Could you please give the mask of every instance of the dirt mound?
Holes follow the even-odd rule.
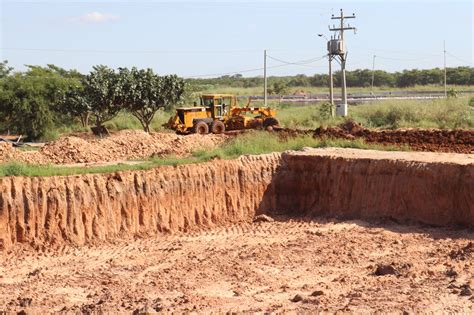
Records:
[[[201,149],[212,149],[226,141],[228,137],[224,135],[208,135],[204,136],[196,135],[183,136],[170,133],[153,133],[149,134],[142,131],[133,131],[129,130],[119,132],[108,137],[100,139],[85,139],[71,136],[61,138],[45,145],[39,152],[22,153],[14,158],[30,163],[45,164],[49,163],[58,164],[91,163],[141,159],[153,156],[162,156],[169,155],[184,156],[189,154],[193,151]],[[18,151],[11,148],[14,153]]]
[[[75,137],[65,137],[47,144],[40,150],[40,153],[53,163],[79,163],[99,161],[109,153],[99,146],[94,145],[83,139]]]
[[[15,158],[18,154],[17,150],[14,149],[11,143],[5,142],[0,142],[0,162],[6,162]]]
[[[356,133],[362,130],[364,130],[363,129],[362,125],[351,119],[350,119],[339,125],[339,129],[340,128],[346,132],[350,133],[351,134]]]
[[[337,127],[324,128],[320,127],[314,131],[314,136],[324,138],[363,139],[365,142],[386,145],[407,146],[416,151],[443,152],[468,153],[474,153],[474,130],[450,130],[428,129],[410,129],[388,130],[373,130],[365,128],[352,120],[348,121]]]

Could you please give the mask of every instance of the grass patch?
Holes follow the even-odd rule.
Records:
[[[200,93],[228,93],[235,94],[239,96],[257,96],[255,95],[263,96],[264,91],[263,86],[251,87],[235,87],[217,84],[208,84],[204,85],[201,85]],[[392,91],[390,92],[403,91],[443,91],[444,87],[439,85],[424,85],[422,86],[418,86],[402,88],[397,87],[381,86],[379,87],[375,86],[373,90],[375,93],[380,92],[385,92]],[[294,87],[289,87],[289,95],[299,92],[303,92],[311,94],[328,93],[328,87],[298,86]],[[372,92],[371,87],[349,87],[349,93],[368,93]],[[474,91],[474,86],[470,85],[464,86],[448,85],[448,89],[467,91]],[[336,92],[338,92],[338,88],[336,87]]]
[[[143,128],[141,124],[137,118],[130,113],[126,112],[122,112],[110,121],[105,123],[105,125],[109,130],[114,131],[133,129],[134,130],[142,130]],[[174,115],[174,112],[171,112],[162,110],[158,110],[155,115],[150,125],[151,131],[161,131],[164,129],[163,124],[167,122],[172,115]]]
[[[13,176],[43,177],[52,176],[63,176],[83,174],[104,173],[111,173],[120,171],[141,170],[147,170],[161,166],[170,165],[175,166],[180,165],[206,162],[216,158],[223,159],[234,159],[242,155],[255,155],[273,152],[280,152],[288,150],[300,150],[305,147],[321,148],[328,147],[354,148],[363,149],[392,150],[403,150],[403,148],[368,144],[361,140],[329,139],[316,139],[310,136],[301,136],[284,139],[281,139],[278,135],[260,131],[253,131],[233,139],[229,142],[220,147],[213,150],[205,150],[193,152],[192,156],[186,157],[182,157],[170,156],[162,158],[151,158],[138,164],[121,164],[101,166],[85,167],[71,167],[48,165],[33,165],[14,162],[0,164],[0,177]]]
[[[470,105],[470,101],[468,97],[462,97],[458,98],[429,100],[394,100],[373,102],[349,107],[349,117],[369,128],[387,128],[391,129],[402,128],[428,128],[451,129],[467,129],[474,128],[474,106]],[[322,126],[334,126],[341,123],[345,120],[340,117],[331,118],[326,115],[321,104],[304,105],[300,104],[283,103],[273,105],[277,110],[277,116],[283,126],[290,128],[308,128],[313,129]]]
[[[397,101],[387,101],[379,103],[356,106],[351,108],[351,117],[357,121],[368,127],[377,127],[394,129],[399,128],[426,128],[455,129],[462,128],[467,129],[474,128],[474,109],[470,107],[467,97],[461,98],[443,99],[426,101],[414,100],[408,100],[403,102]]]
[[[107,173],[112,173],[121,171],[142,170],[148,170],[156,167],[168,165],[176,166],[176,165],[196,163],[196,159],[192,158],[179,158],[171,156],[160,159],[150,159],[137,164],[129,164],[121,163],[114,165],[97,166],[87,167],[72,167],[49,165],[35,165],[16,162],[11,162],[0,164],[0,177],[13,176],[41,177],[56,176],[64,176],[84,174]]]

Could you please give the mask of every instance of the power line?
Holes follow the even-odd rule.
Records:
[[[364,50],[371,52],[385,52],[394,54],[415,55],[421,55],[425,56],[438,57],[442,56],[442,54],[429,53],[431,54],[417,52],[413,51],[403,50],[398,50],[384,49],[374,48],[363,46],[357,43],[351,43],[351,46],[355,46]],[[377,56],[379,56],[378,53]]]
[[[72,53],[101,53],[112,54],[116,53],[121,54],[215,54],[238,53],[254,53],[262,51],[257,49],[229,50],[167,50],[112,50],[90,49],[68,49],[34,48],[13,48],[7,47],[5,48],[0,48],[0,50],[19,51],[36,51],[49,52]]]
[[[321,57],[315,58],[299,61],[294,62],[288,61],[283,60],[269,55],[267,55],[267,57],[273,60],[284,64],[291,65],[300,65],[302,66],[310,64],[321,60],[326,58],[327,56],[325,55]]]
[[[433,59],[433,57],[429,57],[415,58],[408,58],[410,59],[404,58],[398,58],[388,57],[377,55],[377,58],[388,60],[401,61],[419,61]]]
[[[215,77],[228,75],[246,73],[260,71],[265,70],[263,69],[265,68],[262,67],[258,68],[246,69],[242,70],[223,73],[215,73],[211,74],[199,75],[188,76],[188,78],[196,78],[211,77]],[[286,62],[282,60],[279,62],[284,62],[283,64],[271,66],[267,66],[267,69],[271,69],[284,67],[294,65],[305,65],[301,63],[310,61],[312,62],[316,61],[316,57],[315,59],[310,59],[302,60],[294,62]],[[320,60],[324,58],[322,58],[317,59]],[[267,55],[267,57],[269,57],[270,58],[271,57]]]
[[[456,56],[447,51],[446,52],[447,54],[452,57],[464,63],[471,64],[469,65],[474,65],[474,63],[463,59]]]

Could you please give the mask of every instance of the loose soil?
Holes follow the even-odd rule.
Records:
[[[474,130],[451,130],[429,129],[408,129],[386,130],[378,130],[368,129],[350,120],[340,126],[328,128],[319,128],[314,131],[314,136],[322,138],[362,139],[366,142],[384,145],[400,146],[404,146],[416,151],[443,152],[466,153],[474,153]]]
[[[79,137],[69,136],[63,137],[55,141],[48,143],[38,151],[34,152],[21,152],[11,147],[11,144],[4,143],[0,148],[0,162],[11,160],[16,160],[34,164],[59,164],[90,163],[131,160],[148,158],[154,156],[159,157],[167,155],[184,156],[189,154],[193,151],[201,149],[203,150],[212,149],[224,143],[229,137],[225,135],[215,135],[211,134],[206,136],[194,135],[183,136],[172,133],[152,133],[148,134],[142,131],[127,130],[118,132],[108,137],[100,139],[84,139]]]
[[[18,156],[20,152],[18,151],[14,148],[13,147],[11,143],[4,142],[0,142],[0,163],[15,159]]]
[[[151,238],[121,240],[113,244],[79,248],[65,247],[58,251],[46,250],[40,252],[19,248],[0,257],[0,310],[17,312],[21,311],[43,313],[55,311],[78,312],[180,312],[194,311],[200,313],[317,311],[342,312],[428,312],[469,313],[474,311],[474,282],[473,231],[398,225],[389,222],[335,221],[330,220],[302,221],[276,217],[276,221],[235,225],[185,234],[161,235]]]

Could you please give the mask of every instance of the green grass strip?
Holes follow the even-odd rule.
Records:
[[[282,152],[288,150],[300,150],[305,147],[320,148],[333,147],[346,148],[369,149],[389,151],[399,150],[408,150],[404,147],[384,146],[380,145],[368,144],[359,139],[354,140],[336,139],[317,139],[310,136],[301,136],[282,139],[276,134],[270,134],[266,132],[253,131],[233,139],[229,142],[220,147],[213,150],[202,150],[193,152],[192,156],[188,157],[181,157],[169,156],[161,158],[151,158],[140,163],[136,164],[117,164],[113,165],[84,167],[79,166],[75,167],[70,167],[51,165],[35,165],[16,162],[11,162],[0,164],[0,177],[13,176],[43,177],[54,176],[63,176],[83,174],[102,173],[111,173],[120,171],[147,170],[161,166],[169,165],[173,166],[206,162],[216,158],[221,159],[234,159],[242,155],[256,155],[274,152]]]

